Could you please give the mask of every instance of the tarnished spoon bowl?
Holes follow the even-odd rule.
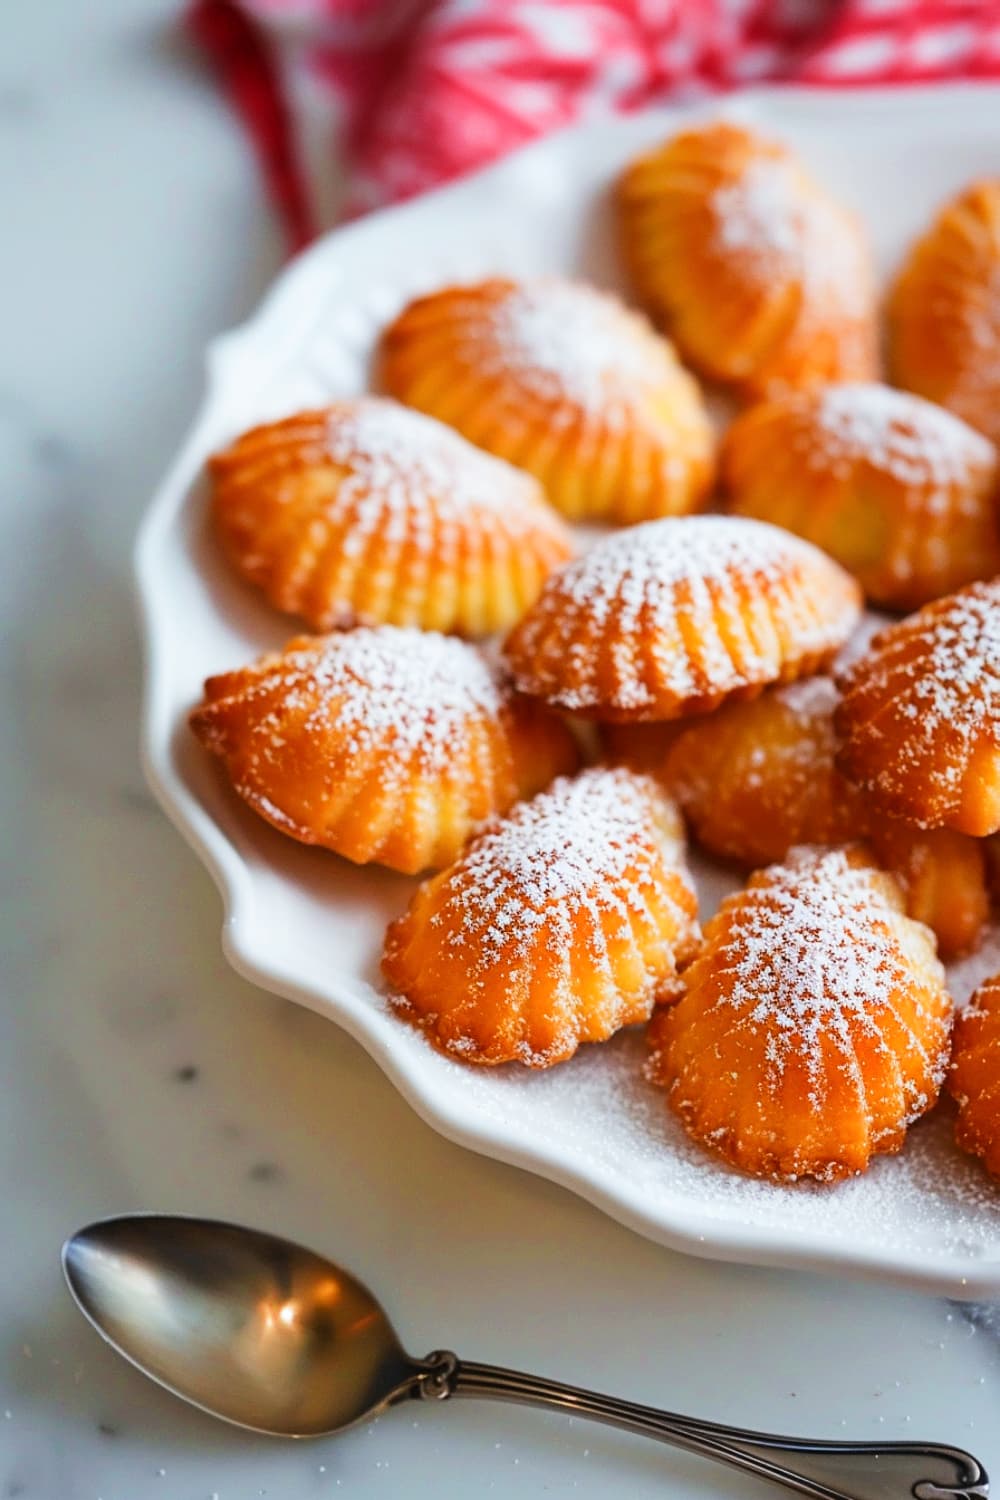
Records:
[[[124,1357],[171,1392],[217,1417],[273,1436],[300,1437],[336,1433],[403,1400],[483,1397],[555,1408],[636,1432],[738,1468],[817,1500],[988,1500],[989,1482],[981,1463],[962,1449],[934,1443],[827,1442],[785,1437],[722,1426],[517,1372],[461,1359],[445,1350],[417,1360],[404,1352],[380,1304],[363,1284],[329,1260],[275,1236],[216,1221],[151,1214],[105,1220],[77,1232],[63,1247],[63,1266],[71,1293],[90,1322]]]

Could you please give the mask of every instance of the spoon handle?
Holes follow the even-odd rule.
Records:
[[[701,1421],[512,1370],[461,1360],[451,1352],[438,1352],[424,1360],[419,1393],[423,1398],[480,1397],[556,1409],[645,1435],[767,1479],[797,1493],[823,1500],[966,1500],[989,1500],[989,1482],[985,1469],[971,1454],[951,1446],[923,1443],[821,1442],[767,1434]]]

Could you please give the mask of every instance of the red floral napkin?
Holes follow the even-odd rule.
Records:
[[[572,121],[768,80],[832,86],[1000,77],[1000,0],[193,0],[187,18],[255,143],[268,184],[296,248],[340,215],[353,214],[425,191]]]

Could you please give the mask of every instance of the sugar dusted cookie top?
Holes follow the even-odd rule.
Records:
[[[812,672],[844,644],[859,615],[859,591],[851,579],[818,549],[768,524],[737,518],[708,516],[647,523],[599,541],[591,550],[550,577],[537,602],[508,638],[504,653],[520,687],[566,709],[609,720],[665,719],[710,709],[728,697]]]

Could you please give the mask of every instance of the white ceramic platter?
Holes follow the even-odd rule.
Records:
[[[732,1173],[689,1144],[641,1073],[642,1037],[628,1033],[542,1075],[512,1068],[479,1072],[442,1057],[388,1012],[378,987],[378,955],[385,922],[406,905],[412,881],[296,845],[262,823],[240,803],[185,728],[205,675],[235,666],[296,631],[226,570],[207,532],[200,473],[204,457],[249,424],[366,388],[370,355],[379,327],[419,290],[492,272],[572,272],[604,285],[619,285],[608,193],[623,162],[694,115],[728,113],[788,139],[835,192],[862,212],[885,272],[942,199],[977,174],[1000,171],[1000,91],[984,87],[841,95],[768,90],[719,105],[590,124],[538,144],[476,177],[329,235],[285,270],[254,319],[209,350],[207,391],[196,424],[153,502],[140,536],[137,567],[149,651],[143,744],[149,779],[161,803],[212,871],[225,900],[224,948],[235,967],[258,984],[328,1015],[358,1038],[425,1120],[458,1143],[557,1180],[644,1234],[674,1247],[719,1258],[874,1275],[966,1298],[1000,1293],[1000,1195],[977,1166],[955,1152],[945,1111],[914,1128],[901,1158],[879,1160],[865,1177],[833,1189],[762,1185]],[[987,953],[955,976],[957,992],[992,966]]]

